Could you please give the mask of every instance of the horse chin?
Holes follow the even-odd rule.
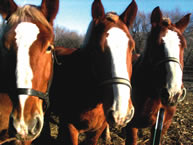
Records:
[[[167,98],[161,98],[161,101],[164,106],[176,106],[179,102],[179,98],[181,98],[179,95],[177,96],[171,96]]]
[[[107,122],[108,122],[110,126],[116,129],[120,129],[126,127],[126,126],[132,119],[134,115],[134,108],[133,106],[129,112],[126,117],[122,118],[116,119],[112,116],[110,117],[108,116]]]
[[[167,99],[169,100],[163,99],[161,99],[162,104],[165,106],[176,106],[177,105],[177,101],[175,101],[172,99]]]

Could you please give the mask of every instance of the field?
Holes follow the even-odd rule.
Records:
[[[177,110],[172,122],[172,123],[167,133],[164,137],[162,141],[162,145],[192,145],[193,143],[193,69],[189,67],[186,67],[184,73],[184,84],[187,90],[187,95],[184,101],[177,105]],[[125,137],[123,133],[119,130],[111,130],[111,141],[112,141],[111,145],[122,145],[124,141]],[[138,144],[141,145],[147,145],[149,141],[150,131],[149,133],[149,128],[138,131],[140,132],[139,133],[139,137]],[[57,135],[57,125],[51,123],[52,129],[51,127],[52,136],[55,138]],[[106,144],[103,138],[100,138],[98,145],[104,145]],[[84,135],[80,135],[80,140],[84,139]]]

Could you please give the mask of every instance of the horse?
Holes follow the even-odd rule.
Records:
[[[139,128],[152,127],[151,132],[151,137],[150,142],[152,143],[157,114],[161,107],[165,110],[164,116],[163,129],[161,134],[161,138],[165,134],[169,127],[171,123],[176,110],[176,106],[178,102],[182,101],[185,97],[186,91],[183,84],[183,66],[184,68],[183,60],[184,50],[186,47],[186,41],[183,33],[187,26],[190,20],[190,14],[188,14],[176,23],[174,25],[169,18],[165,18],[162,13],[159,7],[157,7],[152,11],[151,18],[151,30],[148,36],[147,41],[146,47],[133,66],[133,72],[131,80],[132,88],[132,101],[135,108],[135,113],[133,118],[131,122],[129,122],[126,128],[126,145],[137,145],[137,133]]]
[[[134,0],[131,3],[120,16],[113,12],[107,13],[106,14],[103,6],[101,0],[95,0],[92,4],[92,20],[89,26],[83,43],[81,48],[75,49],[70,52],[67,48],[59,49],[55,49],[57,58],[60,64],[60,65],[55,64],[54,71],[53,81],[50,93],[50,110],[59,116],[59,127],[57,140],[59,144],[76,145],[78,144],[78,137],[80,133],[85,133],[87,136],[85,143],[95,145],[97,144],[98,139],[108,123],[113,126],[125,126],[131,119],[134,113],[134,109],[131,100],[131,87],[130,80],[132,72],[132,52],[135,46],[135,42],[129,32],[129,29],[135,18],[137,11],[137,6]]]
[[[1,0],[0,13],[4,20],[0,36],[0,68],[1,66],[0,75],[0,120],[0,139],[8,140],[10,138],[16,138],[16,142],[19,144],[29,144],[39,136],[44,124],[44,114],[49,104],[49,89],[51,85],[53,70],[53,42],[54,38],[53,23],[58,11],[59,5],[59,0],[43,0],[40,6],[26,5],[22,7],[18,7],[16,3],[12,0]]]

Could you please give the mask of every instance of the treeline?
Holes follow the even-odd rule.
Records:
[[[67,48],[79,48],[83,42],[84,38],[84,36],[83,35],[79,35],[78,33],[70,31],[64,28],[58,27],[59,26],[55,27],[54,32],[55,30],[55,46],[63,46]]]
[[[138,12],[137,16],[132,28],[131,27],[130,31],[136,43],[136,50],[135,48],[136,53],[141,53],[145,47],[146,43],[146,39],[150,30],[151,26],[150,21],[150,12],[149,14],[142,12]],[[55,30],[55,45],[60,46],[62,46],[70,48],[76,48],[80,47],[84,39],[84,36],[79,34],[75,32],[71,32],[64,28],[58,27],[56,27]],[[191,21],[186,30],[184,33],[185,36],[187,41],[187,47],[185,50],[184,57],[184,61],[185,65],[192,65],[193,67],[193,14],[191,17]],[[175,9],[177,10],[167,12],[163,12],[163,14],[165,17],[169,17],[173,23],[177,22],[180,19],[185,15],[188,13],[186,13],[181,12],[179,9]]]

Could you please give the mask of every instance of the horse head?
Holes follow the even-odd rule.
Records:
[[[174,105],[183,99],[186,93],[186,91],[183,85],[183,71],[184,63],[183,65],[184,48],[187,48],[185,37],[182,35],[187,26],[190,20],[190,14],[188,14],[176,23],[174,25],[169,18],[164,18],[161,11],[159,7],[157,7],[152,11],[151,18],[151,24],[152,26],[151,31],[148,37],[146,52],[147,54],[147,58],[152,65],[153,72],[152,76],[154,81],[153,85],[155,86],[164,105]],[[160,82],[158,83],[155,82]]]
[[[0,36],[1,36],[1,49],[0,51],[3,56],[7,58],[6,66],[9,74],[8,80],[9,86],[8,92],[12,100],[13,106],[13,110],[10,116],[9,127],[9,132],[11,136],[15,136],[21,140],[34,140],[40,133],[43,127],[44,121],[44,110],[47,106],[49,102],[48,97],[49,89],[51,82],[53,70],[53,59],[52,55],[54,34],[53,29],[53,22],[55,18],[58,11],[59,4],[58,0],[53,1],[51,0],[43,0],[40,7],[30,5],[26,5],[22,7],[18,7],[16,3],[12,0],[1,0],[0,13],[4,19],[4,23],[3,30]]]
[[[92,71],[98,86],[100,89],[100,94],[103,98],[103,105],[106,117],[108,122],[112,124],[120,126],[125,125],[131,120],[134,114],[134,108],[132,104],[131,97],[131,88],[130,80],[132,73],[132,52],[135,46],[135,42],[130,34],[129,30],[136,16],[137,10],[137,6],[134,0],[132,2],[121,15],[117,15],[116,13],[112,12],[106,13],[102,4],[101,0],[95,0],[92,5],[92,20],[88,29],[83,46],[85,50],[90,56],[90,60],[92,68]]]

